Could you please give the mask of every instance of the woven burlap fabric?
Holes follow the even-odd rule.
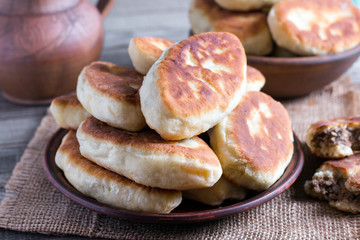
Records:
[[[46,177],[41,164],[43,151],[50,137],[58,129],[52,117],[47,114],[42,121],[34,137],[28,146],[21,160],[17,165],[6,187],[6,196],[0,206],[0,227],[16,230],[52,234],[72,234],[93,237],[99,237],[119,239],[357,239],[360,235],[360,216],[341,212],[330,207],[324,202],[314,200],[305,195],[303,185],[306,179],[310,179],[316,168],[320,165],[320,161],[310,155],[307,146],[303,144],[305,155],[305,163],[304,168],[300,176],[293,186],[282,194],[266,203],[249,211],[226,218],[210,222],[191,224],[152,224],[129,222],[105,216],[91,211],[70,201],[54,188]],[[349,79],[344,78],[321,90],[304,97],[283,102],[288,110],[292,120],[294,130],[304,144],[306,130],[312,122],[322,119],[359,114],[360,99],[356,87],[351,85]]]

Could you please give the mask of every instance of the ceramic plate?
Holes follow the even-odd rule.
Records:
[[[296,136],[294,136],[294,153],[290,163],[283,175],[275,184],[265,191],[254,193],[250,193],[248,197],[242,201],[226,201],[219,207],[215,207],[209,206],[185,199],[174,211],[169,214],[158,214],[130,211],[125,209],[109,207],[93,199],[82,194],[69,184],[62,172],[55,164],[55,154],[60,144],[63,137],[68,131],[60,128],[52,137],[49,141],[44,153],[43,164],[44,169],[49,179],[54,186],[67,197],[73,201],[85,207],[97,212],[110,216],[119,218],[125,220],[141,222],[164,223],[174,223],[199,222],[213,220],[221,218],[249,210],[264,203],[277,196],[290,187],[299,175],[302,169],[304,161],[303,153],[300,142]]]

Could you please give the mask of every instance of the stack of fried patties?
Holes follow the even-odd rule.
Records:
[[[360,26],[359,19],[360,13],[350,0],[250,0],[193,0],[190,8],[189,15],[193,33],[197,34],[210,31],[229,32],[234,33],[241,41],[248,55],[268,55],[278,57],[293,57],[305,55],[322,55],[338,53],[352,48],[356,46],[360,43]]]
[[[52,113],[61,127],[72,129],[64,138],[55,158],[57,164],[71,184],[82,193],[110,206],[145,212],[168,213],[178,206],[184,197],[214,206],[220,205],[226,199],[241,200],[245,198],[248,190],[261,191],[268,188],[280,178],[291,159],[293,152],[293,136],[289,116],[284,107],[269,96],[259,91],[265,82],[264,76],[255,69],[247,67],[245,52],[238,38],[230,33],[211,32],[192,36],[178,43],[155,37],[142,37],[131,39],[129,46],[129,54],[135,69],[117,66],[111,63],[95,62],[84,68],[78,79],[77,95],[64,96],[54,100],[51,106]],[[210,139],[210,147],[205,139]]]

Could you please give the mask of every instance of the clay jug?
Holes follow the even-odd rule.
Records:
[[[49,0],[0,0],[0,88],[5,98],[13,102],[24,104],[37,104],[48,103],[52,98],[75,90],[78,76],[84,66],[98,59],[102,50],[104,34],[102,19],[107,13],[113,4],[113,0],[100,0],[97,4],[97,8],[87,0],[63,0],[59,1]]]

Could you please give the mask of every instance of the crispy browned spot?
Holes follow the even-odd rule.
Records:
[[[356,155],[350,156],[342,159],[340,160],[333,160],[327,161],[323,163],[323,167],[327,165],[337,169],[340,169],[346,172],[348,172],[358,169],[360,170],[360,154],[358,154]]]
[[[325,129],[331,127],[342,127],[346,125],[347,126],[355,127],[356,126],[360,127],[360,117],[351,116],[351,117],[338,118],[327,120],[323,120],[313,123],[310,128],[317,129]]]
[[[331,52],[335,52],[339,43],[344,46],[351,45],[355,42],[359,42],[360,34],[359,10],[348,0],[338,1],[340,0],[322,0],[310,1],[286,0],[276,4],[275,10],[277,20],[282,29],[290,36],[295,36],[303,45],[310,45],[320,49],[325,49]],[[314,21],[311,30],[299,30],[292,22],[288,20],[288,15],[291,11],[296,9],[300,9],[313,12],[315,16],[319,16],[319,21]],[[337,21],[326,27],[324,34],[326,35],[327,39],[323,39],[318,35],[318,31],[322,27],[318,24],[323,16],[320,15],[328,16],[333,13],[335,14],[340,11],[344,11],[346,10],[352,12],[351,16],[344,17]],[[332,34],[332,32],[336,32],[338,34]]]
[[[143,80],[143,76],[134,69],[126,67],[118,66],[112,63],[104,62],[93,62],[85,68],[85,73],[86,79],[90,85],[98,91],[120,101],[124,101],[133,104],[140,104],[140,101],[138,91],[141,86]]]
[[[111,171],[105,169],[95,164],[81,155],[79,148],[79,144],[76,137],[76,133],[73,131],[69,131],[64,140],[58,150],[67,156],[67,163],[69,163],[80,168],[85,172],[94,177],[100,179],[111,179],[111,180],[121,184],[143,189],[150,192],[167,192],[169,193],[177,191],[172,190],[166,190],[157,188],[153,188],[141,185],[134,182],[122,176]]]
[[[218,33],[212,32],[195,35],[175,45],[169,50],[167,55],[161,62],[157,69],[158,73],[157,85],[159,86],[162,98],[166,107],[174,114],[186,117],[189,116],[199,115],[212,110],[218,108],[223,110],[227,108],[230,101],[243,85],[245,78],[244,67],[246,63],[246,58],[244,50],[238,38],[232,34],[228,33]],[[206,67],[211,61],[218,70],[214,71]],[[188,63],[189,59],[193,63]]]
[[[170,154],[174,154],[186,157],[187,158],[200,161],[200,162],[216,166],[219,166],[219,161],[214,153],[208,145],[204,141],[197,137],[191,138],[198,143],[198,147],[192,148],[174,144],[181,141],[171,141],[162,139],[156,132],[150,129],[146,129],[139,132],[129,132],[114,128],[92,117],[88,117],[81,126],[81,131],[89,135],[93,138],[96,138],[102,141],[108,141],[114,144],[118,144],[130,146],[146,150],[150,150],[156,152],[160,152]]]
[[[169,47],[174,44],[174,42],[166,39],[155,37],[137,37],[133,39],[133,40],[137,48],[141,49],[141,51],[145,52],[152,56],[159,58],[163,51],[168,47]],[[161,47],[158,47],[160,43]]]
[[[254,36],[265,29],[267,29],[266,14],[262,12],[254,12],[256,11],[248,12],[244,12],[230,11],[222,8],[216,4],[214,0],[196,0],[194,4],[195,8],[203,11],[206,15],[208,19],[213,25],[215,31],[230,32],[234,34],[242,40],[245,40]]]
[[[259,170],[265,172],[276,171],[279,164],[286,161],[293,144],[290,138],[291,134],[291,124],[290,119],[286,110],[280,103],[274,100],[269,96],[261,92],[254,91],[246,93],[238,106],[229,115],[228,126],[232,126],[228,130],[227,134],[229,139],[233,139],[235,144],[238,148],[240,155],[247,160],[247,165],[254,170]],[[263,114],[260,109],[264,109],[264,105],[270,110],[270,114]],[[259,130],[254,134],[250,128],[258,125]]]

